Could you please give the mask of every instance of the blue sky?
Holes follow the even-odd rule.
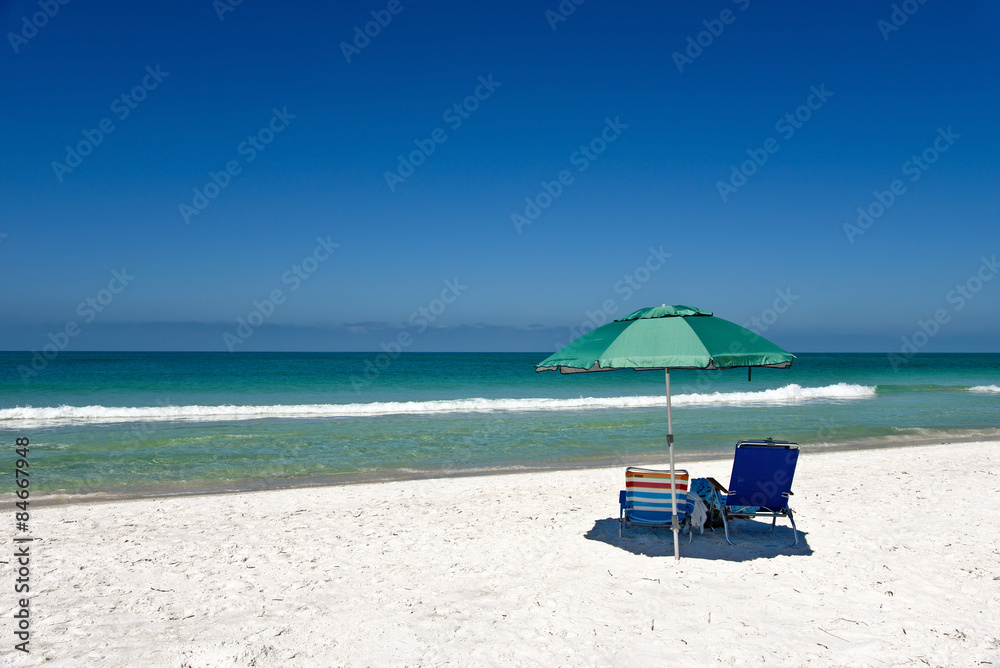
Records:
[[[920,351],[999,351],[1000,281],[993,258],[999,253],[1000,53],[996,38],[1000,8],[989,2],[815,2],[610,3],[309,2],[79,3],[0,2],[0,75],[0,282],[0,349],[135,350],[376,350],[406,334],[406,350],[549,350],[604,320],[659,303],[691,304],[754,328],[791,351],[897,351],[919,331]]]

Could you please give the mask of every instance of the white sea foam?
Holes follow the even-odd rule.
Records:
[[[834,385],[810,388],[806,388],[793,384],[774,389],[755,392],[741,392],[679,395],[673,398],[673,405],[722,404],[786,404],[814,400],[831,400],[868,398],[876,395],[876,387],[841,382]]]
[[[367,417],[385,415],[479,412],[579,410],[609,408],[639,408],[663,406],[666,398],[660,396],[643,396],[559,398],[504,398],[496,399],[476,398],[449,400],[339,404],[277,405],[254,405],[123,407],[90,406],[26,407],[0,409],[0,426],[11,426],[25,422],[55,422],[92,423],[183,420],[188,421],[221,421],[272,418],[314,418]],[[824,387],[806,388],[793,384],[779,388],[754,392],[717,392],[709,394],[680,394],[672,398],[673,405],[782,405],[811,401],[858,399],[875,396],[875,386],[840,383]]]
[[[993,384],[995,385],[981,386],[976,386],[969,388],[969,391],[975,392],[988,393],[1000,393],[1000,386]]]

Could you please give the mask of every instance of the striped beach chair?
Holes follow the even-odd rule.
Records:
[[[676,497],[678,521],[680,527],[687,525],[690,543],[691,538],[690,525],[688,519],[694,507],[694,502],[688,499],[689,475],[686,470],[674,470],[674,484],[672,488],[670,471],[657,470],[633,467],[628,467],[626,471],[626,489],[620,492],[620,518],[619,534],[621,537],[623,527],[629,525],[672,528],[673,506],[674,491]]]

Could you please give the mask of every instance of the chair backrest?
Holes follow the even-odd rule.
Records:
[[[628,467],[626,471],[626,503],[634,510],[649,518],[669,519],[673,514],[670,471]],[[687,500],[689,477],[687,470],[675,470],[675,484],[678,516],[686,516],[691,507]]]
[[[788,442],[762,441],[741,441],[737,443],[728,495],[726,501],[726,506],[756,506],[777,509],[788,508],[788,500],[799,452],[797,444]]]

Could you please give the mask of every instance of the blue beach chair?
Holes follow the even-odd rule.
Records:
[[[670,471],[628,467],[626,471],[626,489],[621,491],[619,497],[620,506],[619,527],[621,537],[623,527],[629,525],[652,527],[672,528],[673,507],[673,498],[676,497],[678,521],[679,528],[687,525],[690,543],[691,535],[689,517],[694,507],[693,501],[688,500],[689,473],[685,470],[674,470],[674,485],[671,486]]]
[[[793,546],[799,543],[792,510],[788,506],[792,482],[799,452],[797,444],[767,439],[763,441],[741,441],[737,442],[729,490],[712,478],[707,478],[718,494],[727,541],[734,546],[729,534],[729,519],[746,519],[762,516],[772,518],[772,532],[778,517],[787,517],[791,523],[794,539]]]

